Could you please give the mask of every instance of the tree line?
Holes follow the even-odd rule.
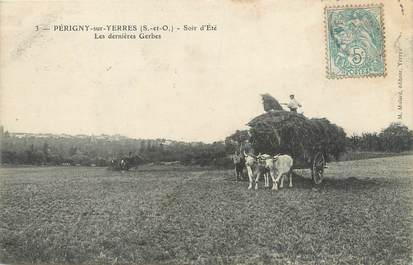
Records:
[[[238,131],[224,140],[208,144],[199,142],[191,143],[158,139],[153,140],[141,139],[134,139],[123,137],[116,139],[107,138],[101,139],[92,136],[72,137],[61,137],[54,135],[47,137],[39,137],[33,136],[17,137],[10,133],[0,130],[0,141],[1,147],[0,160],[2,164],[25,165],[61,165],[108,166],[111,160],[134,155],[139,155],[148,163],[154,163],[178,161],[186,165],[194,165],[224,167],[231,166],[231,154],[236,150],[236,142],[241,142],[249,137],[248,131]],[[413,149],[413,132],[403,125],[398,123],[393,123],[379,133],[364,133],[360,135],[353,135],[346,138],[346,151],[369,151],[400,152]]]
[[[346,145],[348,150],[363,151],[373,151],[392,152],[397,153],[405,151],[412,150],[413,146],[413,131],[408,129],[408,127],[399,123],[391,123],[388,127],[384,129],[379,133],[375,132],[371,133],[364,133],[360,135],[354,135],[347,137],[347,141]]]
[[[190,143],[160,139],[153,140],[145,139],[134,139],[123,137],[120,139],[97,139],[92,136],[86,136],[78,137],[74,136],[69,138],[52,135],[49,137],[39,137],[35,135],[31,135],[23,137],[17,137],[7,131],[4,133],[0,133],[1,155],[1,164],[28,165],[67,165],[98,166],[108,166],[112,159],[116,159],[138,155],[144,159],[146,163],[153,163],[178,161],[187,165],[195,164],[205,166],[211,165],[221,167],[229,164],[230,160],[228,156],[228,148],[223,141],[207,144],[199,142],[195,143]]]

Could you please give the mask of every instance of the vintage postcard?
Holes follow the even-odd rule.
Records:
[[[252,0],[56,1],[8,1],[0,1],[0,264],[282,264],[301,265],[332,264],[413,265],[413,2],[409,0],[313,0],[276,1]]]

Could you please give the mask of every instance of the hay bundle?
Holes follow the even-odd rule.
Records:
[[[279,103],[274,97],[269,94],[262,94],[262,101],[264,109],[267,112],[273,110],[283,110],[282,106]]]
[[[301,157],[304,161],[309,162],[316,152],[322,152],[326,158],[332,157],[337,158],[344,151],[345,143],[345,133],[343,129],[331,123],[326,119],[307,119],[304,115],[282,110],[278,110],[265,113],[255,118],[248,123],[250,127],[251,141],[256,152],[272,154],[281,153],[291,154],[294,158]]]

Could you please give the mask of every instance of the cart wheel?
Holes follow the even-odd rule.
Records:
[[[323,180],[323,175],[324,171],[325,161],[324,155],[320,152],[317,152],[313,160],[311,171],[313,180],[316,185],[320,184]]]

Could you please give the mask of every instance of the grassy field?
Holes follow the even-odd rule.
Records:
[[[57,168],[0,168],[0,263],[75,264],[412,264],[412,224],[413,156],[401,156],[329,164],[325,182],[315,189],[310,182],[308,171],[296,171],[294,187],[275,192],[270,190],[248,191],[246,182],[235,182],[232,171],[218,170],[144,170],[121,173],[99,168],[63,167]]]
[[[399,153],[386,152],[374,151],[349,151],[345,152],[340,156],[339,161],[345,161],[358,160],[376,158],[388,157],[397,156],[413,155],[413,151],[412,150],[410,151],[406,151]]]

